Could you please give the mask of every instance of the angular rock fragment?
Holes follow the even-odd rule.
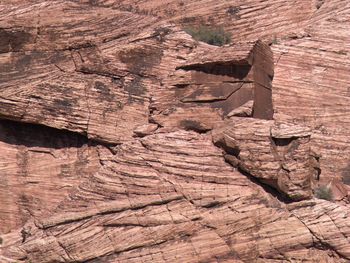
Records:
[[[271,119],[273,115],[272,96],[273,58],[270,48],[258,40],[257,42],[236,44],[230,47],[211,48],[210,52],[199,49],[191,54],[187,60],[176,68],[175,72],[165,79],[165,83],[174,93],[168,96],[172,99],[164,110],[160,110],[159,114],[153,114],[152,119],[162,127],[180,128],[196,130],[200,132],[206,132],[221,124],[225,118],[235,115],[248,115],[254,118],[265,119]]]
[[[226,122],[224,126],[213,131],[213,143],[224,149],[226,160],[234,166],[251,175],[257,178],[262,182],[267,184],[273,187],[293,200],[300,200],[312,197],[311,184],[311,180],[318,177],[319,173],[319,165],[312,151],[310,139],[311,135],[311,129],[290,123],[275,123],[274,121],[243,118],[235,117]]]
[[[151,134],[157,130],[158,126],[159,125],[155,124],[149,123],[151,124],[147,124],[136,127],[133,131],[136,136],[143,137]]]
[[[273,59],[272,54],[268,46],[259,41],[254,43],[237,44],[231,47],[219,48],[210,52],[193,54],[193,59],[190,58],[185,64],[178,67],[178,68],[189,72],[191,77],[186,81],[182,78],[180,84],[174,84],[180,86],[178,92],[178,96],[183,96],[181,102],[213,102],[209,106],[220,109],[225,116],[234,109],[239,107],[253,99],[253,112],[252,116],[256,118],[271,119],[273,114],[272,99],[272,79],[274,74],[273,69]]]
[[[241,106],[231,111],[227,116],[228,118],[233,116],[240,117],[252,117],[254,101],[252,99]]]

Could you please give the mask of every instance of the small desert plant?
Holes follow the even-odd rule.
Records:
[[[278,44],[278,40],[276,35],[275,34],[272,40],[271,39],[271,44],[275,45]]]
[[[198,27],[188,27],[184,29],[186,33],[190,34],[195,40],[205,42],[211,45],[222,46],[231,42],[231,34],[227,32],[226,33],[223,27],[213,27],[202,25]]]
[[[317,198],[326,200],[331,201],[333,200],[333,193],[330,187],[331,186],[325,185],[321,186],[320,186],[314,190],[315,197]]]

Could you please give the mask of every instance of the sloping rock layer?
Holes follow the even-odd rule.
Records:
[[[0,7],[0,262],[303,262],[350,262],[350,208],[348,196],[350,176],[349,66],[350,38],[350,2],[342,0],[195,1],[73,0],[2,0]],[[233,34],[233,43],[222,48],[193,40],[183,29],[203,23],[222,26]],[[316,199],[314,194],[320,185],[334,193],[333,200]]]

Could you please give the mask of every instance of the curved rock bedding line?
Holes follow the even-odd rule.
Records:
[[[0,176],[1,180],[0,187],[0,234],[7,233],[14,229],[21,227],[33,216],[38,218],[43,213],[54,210],[59,203],[67,196],[74,187],[80,184],[80,180],[93,174],[99,169],[100,165],[97,149],[95,145],[82,136],[69,132],[64,132],[43,126],[24,124],[1,120],[0,125]]]
[[[281,0],[188,1],[76,0],[2,0],[0,6],[0,140],[0,262],[182,262],[350,262],[350,230],[347,188],[340,180],[347,181],[349,142],[348,97],[349,1]],[[218,47],[194,40],[179,27],[203,24],[223,25],[234,34],[232,44]],[[315,199],[312,192],[319,184],[338,191],[334,202]]]
[[[232,111],[253,99],[252,117],[271,119],[273,114],[271,83],[273,76],[273,60],[271,51],[267,45],[259,42],[237,44],[232,47],[212,48],[204,44],[198,44],[174,26],[165,25],[157,27],[149,27],[142,34],[135,30],[129,38],[121,37],[108,41],[95,37],[96,44],[60,50],[43,50],[36,46],[23,47],[17,51],[11,50],[0,55],[0,104],[0,117],[19,121],[46,125],[51,127],[80,133],[94,140],[117,144],[131,139],[136,131],[150,121],[164,127],[179,127],[204,131],[210,130]],[[56,22],[63,28],[62,33],[70,34],[69,20],[61,19]],[[124,19],[125,14],[117,11],[107,23],[112,24]],[[91,19],[83,23],[99,32],[99,20]],[[204,51],[208,54],[208,48],[211,52],[201,61],[193,61],[193,57],[201,56]],[[84,32],[75,34],[81,41],[88,38]],[[74,12],[78,7],[73,5],[71,8]],[[110,14],[102,14],[109,18]]]
[[[25,237],[4,248],[1,253],[6,257],[31,262],[131,262],[139,260],[162,262],[219,262],[227,260],[231,262],[251,262],[256,259],[265,260],[275,260],[302,259],[320,250],[317,256],[321,262],[333,258],[341,262],[341,258],[349,258],[350,225],[346,217],[347,207],[323,201],[306,201],[288,205],[281,203],[224,161],[220,150],[211,144],[209,135],[199,135],[193,132],[178,131],[171,133],[159,133],[116,147],[114,156],[107,148],[99,147],[99,153],[102,163],[101,169],[95,174],[84,180],[72,194],[58,205],[54,212],[34,219],[33,223],[28,223],[24,228]],[[5,246],[7,241],[4,235]]]

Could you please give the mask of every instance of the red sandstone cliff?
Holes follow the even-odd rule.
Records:
[[[348,262],[350,258],[350,207],[348,197],[350,170],[350,59],[350,2],[343,0],[268,0],[192,1],[169,0],[165,1],[105,0],[86,1],[2,0],[0,6],[0,262]],[[200,24],[222,25],[232,34],[233,44],[218,48],[195,40],[181,28]],[[318,185],[328,185],[334,193],[334,200],[328,201],[313,197]]]

